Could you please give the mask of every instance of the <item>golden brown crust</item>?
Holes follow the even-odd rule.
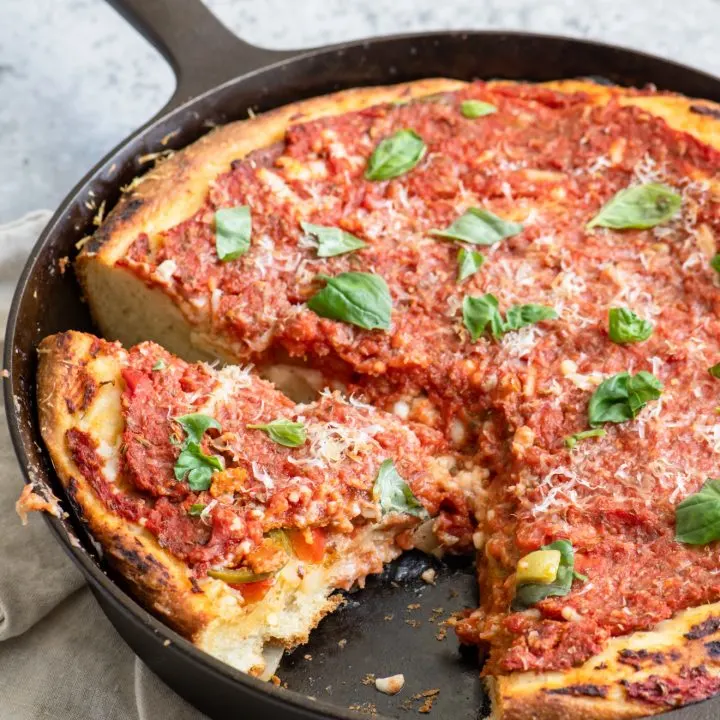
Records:
[[[497,717],[506,720],[563,720],[567,718],[582,720],[609,720],[619,718],[637,718],[670,710],[683,697],[690,701],[701,699],[708,693],[700,687],[720,683],[720,670],[717,666],[720,632],[720,602],[686,610],[648,632],[637,632],[609,640],[602,652],[592,657],[582,665],[568,670],[543,673],[517,673],[492,679],[490,683]],[[649,681],[648,694],[664,685],[666,696],[658,692],[656,702],[640,699],[633,689]],[[674,694],[674,685],[678,681],[686,686],[684,693]],[[700,673],[700,681],[691,680],[694,673]]]
[[[66,430],[79,426],[97,438],[112,442],[112,436],[118,429],[122,381],[120,371],[124,351],[117,344],[99,341],[81,333],[69,332],[46,338],[39,347],[38,391],[41,433],[59,477],[69,497],[92,534],[101,545],[108,560],[129,583],[133,591],[149,609],[163,617],[169,625],[191,638],[214,617],[215,613],[206,595],[196,592],[186,566],[159,546],[154,536],[140,526],[109,512],[73,461],[67,449]],[[84,403],[83,389],[76,379],[81,368],[96,384],[95,397],[88,403]],[[74,413],[70,410],[74,405],[77,409]]]

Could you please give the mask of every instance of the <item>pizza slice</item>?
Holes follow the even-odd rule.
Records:
[[[311,628],[343,601],[338,589],[349,590],[410,547],[433,548],[447,535],[468,530],[463,496],[449,470],[453,463],[441,434],[420,426],[411,427],[362,403],[328,391],[311,404],[295,405],[269,383],[236,366],[217,369],[205,364],[187,364],[151,342],[128,349],[83,333],[70,332],[49,337],[41,344],[38,389],[41,432],[66,493],[107,558],[149,609],[207,652],[244,671],[266,678],[273,673],[283,651],[306,641]]]

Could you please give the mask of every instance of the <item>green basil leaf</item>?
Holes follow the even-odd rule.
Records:
[[[301,222],[302,229],[306,234],[311,235],[317,239],[318,243],[318,249],[317,253],[318,257],[332,257],[351,252],[366,247],[366,243],[353,235],[342,230],[336,227],[322,226],[309,223]]]
[[[175,421],[181,425],[187,436],[186,442],[192,442],[199,444],[205,432],[210,428],[221,430],[219,422],[210,416],[199,413],[194,413],[175,418]]]
[[[644,370],[633,376],[626,372],[619,373],[603,381],[593,394],[590,400],[588,410],[590,427],[595,427],[607,422],[620,423],[633,419],[648,402],[659,398],[663,389],[663,384],[651,374]]]
[[[557,312],[552,308],[545,306],[534,304],[514,305],[506,312],[506,320],[504,324],[504,331],[516,330],[526,326],[545,320],[558,318]]]
[[[404,129],[385,139],[380,142],[370,157],[365,173],[365,178],[369,180],[388,180],[404,174],[416,166],[426,153],[426,146],[421,137],[413,130]]]
[[[487,246],[492,245],[506,238],[512,237],[520,233],[524,229],[521,224],[504,220],[491,212],[481,208],[470,208],[444,230],[431,230],[430,234],[439,237]]]
[[[383,278],[375,274],[356,272],[346,272],[333,277],[325,277],[327,285],[310,299],[307,304],[310,309],[320,316],[353,324],[365,329],[389,329],[392,309],[392,302],[388,286]]]
[[[491,104],[486,102],[475,100],[466,100],[461,103],[460,108],[461,113],[465,118],[473,119],[497,112],[497,108]]]
[[[565,596],[570,592],[575,575],[574,566],[574,550],[570,541],[562,539],[542,547],[541,550],[559,550],[561,558],[556,578],[553,582],[548,584],[540,583],[528,583],[517,586],[511,609],[516,612],[529,609],[543,599],[553,596]]]
[[[557,314],[555,310],[549,307],[535,304],[529,304],[512,306],[508,311],[504,321],[498,308],[498,301],[491,293],[480,297],[466,296],[463,301],[463,321],[471,336],[471,341],[475,342],[488,328],[493,336],[497,339],[507,332],[521,328],[544,320],[557,318]]]
[[[676,533],[675,538],[678,542],[695,545],[702,545],[720,539],[720,479],[708,479],[699,491],[689,496],[678,505],[675,512],[676,526]]]
[[[187,480],[188,484],[194,492],[210,489],[212,473],[217,470],[222,471],[223,467],[218,457],[205,455],[198,444],[190,441],[180,454],[174,467],[174,474],[177,481]]]
[[[640,342],[647,340],[653,333],[653,324],[649,321],[640,318],[632,311],[626,308],[611,308],[609,311],[609,336],[612,341],[619,344],[624,344]]]
[[[476,342],[488,327],[493,336],[498,339],[504,332],[503,321],[498,306],[498,302],[494,295],[486,294],[480,297],[465,296],[463,303],[463,322],[470,335],[472,343]]]
[[[216,251],[219,259],[224,262],[235,260],[249,251],[252,226],[251,214],[249,206],[239,206],[233,208],[221,209],[215,212],[215,235]]]
[[[597,428],[595,429],[587,430],[567,436],[564,440],[565,445],[570,449],[573,449],[579,441],[590,438],[598,438],[603,437],[607,434],[605,430],[601,428]]]
[[[380,466],[373,488],[373,497],[380,505],[383,515],[392,512],[404,513],[425,519],[429,516],[426,510],[397,471],[392,460],[386,459]]]
[[[458,252],[457,258],[458,266],[458,271],[457,282],[460,283],[477,272],[483,264],[485,259],[481,253],[475,251],[471,251],[461,248]]]
[[[248,429],[256,429],[264,431],[275,443],[287,447],[298,447],[304,444],[307,438],[306,431],[304,424],[283,419],[278,419],[266,424],[247,424]]]
[[[720,273],[720,253],[716,253],[713,257],[710,262],[711,267],[717,272]]]
[[[720,363],[718,363],[708,369],[709,374],[713,377],[716,378],[720,379]]]
[[[651,228],[672,218],[679,211],[682,204],[682,197],[666,186],[658,183],[651,183],[621,190],[608,202],[602,207],[600,211],[588,224],[588,228],[599,226],[614,229],[644,229]]]
[[[196,517],[200,516],[206,507],[206,505],[202,503],[197,503],[191,505],[188,511],[188,515]]]
[[[165,362],[161,359],[160,359],[152,366],[151,370],[154,371],[161,371],[165,369],[167,367]]]
[[[648,401],[655,400],[661,396],[663,389],[663,384],[649,372],[641,371],[628,379],[628,384],[629,404],[634,417],[645,407]]]

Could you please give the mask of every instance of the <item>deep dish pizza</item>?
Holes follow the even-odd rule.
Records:
[[[426,451],[433,459],[450,452],[446,478],[432,477],[434,503],[415,498],[435,519],[436,540],[447,550],[477,549],[481,604],[457,626],[461,640],[490,647],[484,673],[491,684],[498,718],[639,717],[720,693],[720,480],[720,421],[720,254],[720,107],[676,95],[571,82],[537,85],[432,80],[394,87],[353,90],[291,106],[216,130],[138,180],[83,250],[76,267],[94,316],[104,336],[131,344],[151,338],[184,358],[246,363],[301,400],[327,387],[443,437],[447,449]],[[165,481],[184,449],[180,435],[172,449],[165,448]],[[376,504],[377,464],[362,482]],[[132,455],[122,453],[121,477],[134,473]],[[52,458],[73,451],[61,438]],[[173,494],[151,503],[181,504]],[[182,489],[190,474],[172,473]]]

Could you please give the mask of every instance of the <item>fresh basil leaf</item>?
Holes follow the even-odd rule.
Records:
[[[564,442],[567,448],[572,449],[576,446],[578,442],[588,438],[603,437],[607,434],[605,430],[601,428],[597,428],[595,429],[587,430],[567,436],[564,440]]]
[[[385,139],[380,142],[370,157],[365,173],[365,178],[369,180],[388,180],[404,174],[416,166],[425,154],[426,146],[421,137],[414,130],[404,129]]]
[[[218,457],[205,455],[198,444],[190,441],[180,454],[174,467],[175,478],[179,481],[186,480],[191,489],[196,492],[209,489],[213,472],[217,470],[222,471],[223,467]]]
[[[545,320],[558,318],[557,312],[552,308],[536,304],[525,304],[513,306],[507,310],[504,326],[504,332],[518,329]]]
[[[570,541],[562,539],[542,547],[541,550],[556,550],[560,552],[561,559],[556,578],[552,583],[528,583],[517,586],[511,609],[516,612],[526,610],[545,598],[553,596],[565,596],[570,592],[575,574],[574,567],[574,550]]]
[[[151,370],[154,371],[161,371],[165,369],[167,367],[165,362],[161,359],[160,359],[152,366]]]
[[[192,442],[199,444],[205,432],[210,428],[221,430],[219,422],[210,416],[199,413],[194,413],[175,418],[175,421],[181,425],[186,434],[187,438],[186,442]]]
[[[497,108],[493,105],[486,102],[475,100],[466,100],[461,103],[460,108],[461,113],[465,118],[473,119],[491,114],[497,112]]]
[[[197,503],[191,505],[188,511],[188,515],[196,517],[200,516],[206,507],[206,505],[202,503]]]
[[[520,233],[523,229],[522,224],[504,220],[486,209],[473,207],[469,209],[444,230],[430,230],[431,234],[439,237],[487,246],[492,245],[506,238],[512,237]]]
[[[639,318],[633,311],[626,308],[611,308],[608,313],[609,317],[609,336],[612,341],[619,344],[624,344],[640,342],[647,340],[653,333],[653,325],[650,321]]]
[[[252,228],[252,220],[249,206],[244,205],[236,207],[217,210],[215,214],[215,235],[216,251],[219,259],[224,262],[235,260],[249,251]]]
[[[672,218],[680,210],[682,203],[682,197],[666,186],[658,183],[651,183],[621,190],[608,202],[602,207],[600,211],[588,224],[588,228],[599,226],[614,229],[644,229],[651,228]]]
[[[503,321],[498,306],[498,302],[494,295],[488,293],[480,297],[466,296],[463,301],[463,322],[470,335],[472,343],[476,342],[488,327],[494,338],[500,337],[504,330]]]
[[[427,511],[413,493],[409,486],[397,471],[392,460],[386,459],[380,466],[373,488],[373,497],[380,505],[383,515],[392,512],[409,514],[423,519],[429,517]]]
[[[620,423],[633,419],[648,402],[659,398],[663,389],[662,383],[650,373],[642,371],[633,376],[626,372],[619,373],[603,381],[595,391],[590,400],[588,410],[589,422],[592,428],[607,422]]]
[[[630,377],[627,385],[628,389],[630,409],[634,417],[645,407],[648,401],[655,400],[661,396],[663,389],[663,384],[649,372],[641,371],[635,375]]]
[[[675,539],[679,542],[694,545],[702,545],[720,539],[720,479],[708,479],[699,491],[689,496],[678,505],[675,512],[676,526]]]
[[[351,252],[366,247],[366,243],[353,235],[336,227],[322,226],[304,222],[301,222],[302,229],[306,234],[311,235],[317,239],[318,243],[318,249],[317,253],[318,257],[332,257]]]
[[[720,363],[718,363],[708,369],[709,374],[713,377],[716,378],[720,379]]]
[[[266,424],[247,424],[248,429],[256,429],[264,431],[269,436],[271,440],[280,445],[287,447],[298,447],[304,444],[307,438],[306,431],[304,424],[283,419],[278,419]]]
[[[328,284],[308,301],[307,307],[322,317],[350,323],[365,329],[389,329],[392,309],[392,302],[388,286],[383,278],[374,274],[358,272],[346,272],[333,277],[323,276]]]
[[[720,253],[716,253],[713,257],[710,262],[711,267],[717,272],[720,273]]]
[[[485,259],[481,253],[475,251],[471,251],[461,248],[458,252],[457,258],[458,266],[458,271],[457,282],[460,283],[477,272],[483,264]]]
[[[544,320],[557,318],[557,314],[555,310],[549,307],[535,304],[517,305],[509,308],[504,321],[498,307],[498,301],[491,293],[480,297],[466,296],[463,301],[463,321],[471,336],[471,341],[475,342],[488,328],[493,336],[497,339],[507,332],[521,328]]]

